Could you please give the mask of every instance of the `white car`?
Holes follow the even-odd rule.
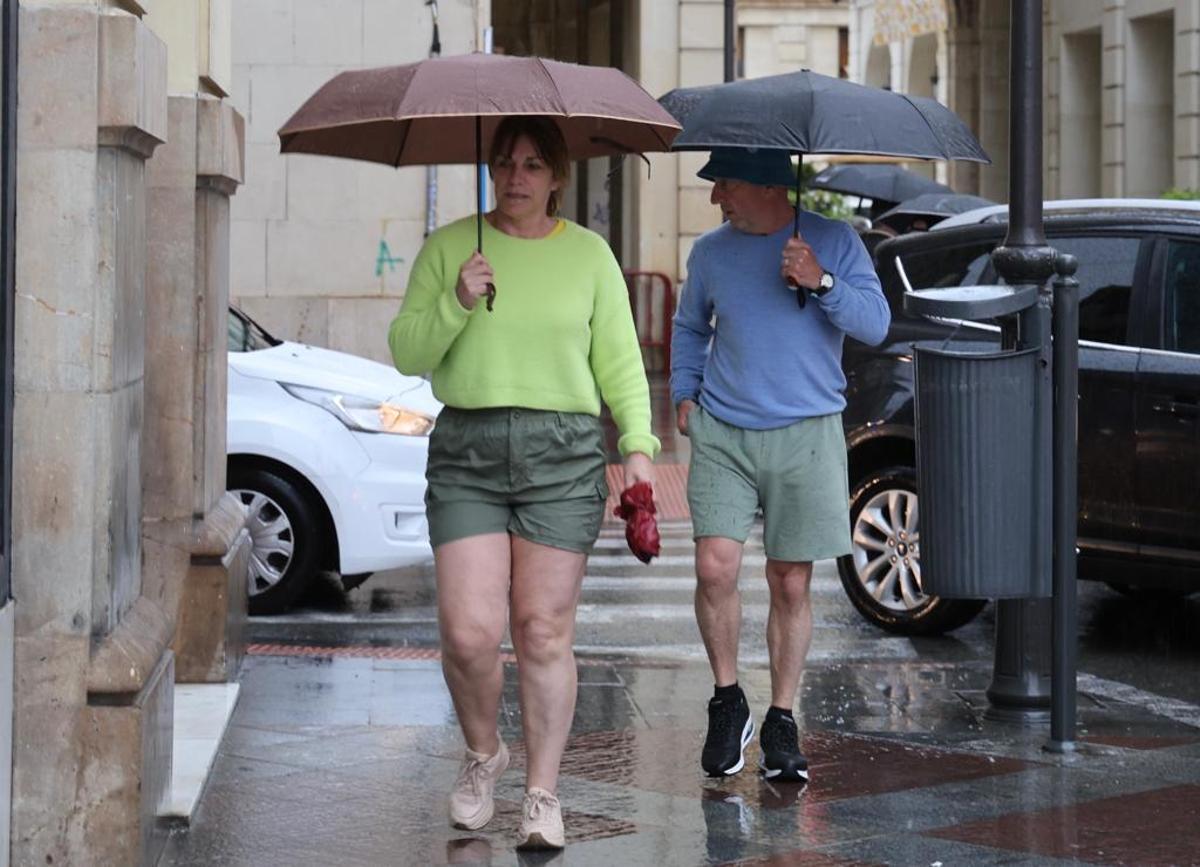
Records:
[[[228,328],[228,487],[247,508],[254,549],[247,578],[250,614],[272,614],[287,609],[321,568],[340,572],[347,587],[357,586],[373,572],[432,560],[424,503],[428,437],[441,406],[425,379],[403,375],[390,366],[340,352],[275,339],[242,312],[230,306]]]

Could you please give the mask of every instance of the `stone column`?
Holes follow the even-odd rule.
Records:
[[[679,66],[678,85],[687,87],[719,83],[723,80],[724,56],[724,8],[721,0],[679,0],[678,9],[679,43],[678,60]],[[708,152],[683,152],[677,157],[679,166],[677,206],[679,239],[676,277],[686,277],[686,263],[696,237],[720,225],[720,211],[710,203],[711,184],[696,177],[696,173],[708,159]]]
[[[1106,0],[1101,27],[1102,41],[1102,54],[1101,69],[1103,93],[1101,107],[1103,134],[1101,146],[1102,180],[1102,197],[1122,197],[1125,193],[1125,83],[1126,13],[1124,0]]]
[[[1057,4],[1049,3],[1043,7],[1043,61],[1044,65],[1043,86],[1043,123],[1044,199],[1061,199],[1063,150],[1062,143],[1062,60],[1061,55],[1062,31],[1059,21]]]
[[[235,679],[241,656],[241,631],[246,609],[245,575],[251,545],[242,506],[225,492],[226,342],[229,289],[229,198],[243,177],[244,129],[241,116],[224,100],[196,94],[170,96],[168,142],[147,166],[150,260],[146,302],[146,455],[142,464],[145,499],[143,529],[145,593],[161,606],[175,626],[176,678],[178,682],[220,682]]]
[[[153,864],[157,841],[155,816],[170,780],[173,671],[169,621],[160,607],[141,593],[141,500],[146,242],[145,161],[166,135],[166,47],[132,14],[91,4],[21,3],[18,143],[13,460],[13,590],[16,606],[12,854],[15,864]]]
[[[1176,35],[1175,140],[1174,186],[1200,190],[1200,5],[1190,0],[1177,1],[1175,17]]]
[[[999,202],[1007,202],[1009,195],[1009,129],[1010,49],[1009,2],[979,4],[979,44],[978,139],[992,160],[992,165],[979,167],[978,194]]]
[[[960,0],[950,6],[950,27],[947,39],[949,59],[947,105],[966,122],[973,131],[979,132],[980,74],[978,20],[979,10],[974,0]],[[977,163],[951,161],[948,166],[947,184],[961,193],[978,193],[980,188],[980,167]]]

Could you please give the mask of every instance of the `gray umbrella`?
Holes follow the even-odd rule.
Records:
[[[850,164],[833,165],[818,173],[808,183],[809,189],[818,189],[871,199],[876,203],[896,204],[925,193],[953,193],[949,187],[897,165],[881,164]]]
[[[973,195],[950,193],[929,193],[916,196],[902,202],[895,207],[883,213],[872,222],[876,225],[883,224],[903,232],[917,219],[925,219],[928,225],[932,225],[952,215],[997,204],[991,200]]]
[[[931,99],[909,96],[803,70],[791,73],[671,92],[659,100],[685,127],[673,143],[672,150],[709,150],[720,147],[751,147],[805,153],[879,155],[925,159],[956,159],[986,163],[991,162],[965,123],[944,106]]]

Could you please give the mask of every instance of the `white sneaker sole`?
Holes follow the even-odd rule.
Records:
[[[455,829],[464,830],[478,830],[483,828],[491,821],[494,816],[494,801],[492,806],[477,816],[462,820],[451,818],[451,824]]]
[[[524,841],[518,844],[517,848],[523,850],[548,850],[563,849],[565,846],[565,840],[551,840],[539,832],[533,832],[526,837]]]
[[[774,779],[783,774],[783,769],[769,769],[760,758],[759,767],[764,777],[768,779]],[[796,771],[797,780],[786,780],[783,782],[803,782],[807,783],[809,780],[808,770]]]

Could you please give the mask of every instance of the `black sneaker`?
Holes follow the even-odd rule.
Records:
[[[760,767],[765,777],[773,781],[788,782],[808,782],[808,761],[799,749],[798,730],[794,720],[784,717],[775,718],[767,717],[763,723],[760,742],[761,750]]]
[[[702,768],[710,776],[722,776],[736,774],[744,767],[744,749],[753,737],[754,726],[744,694],[739,688],[736,699],[724,700],[715,697],[710,700],[708,707],[709,725],[701,759]]]

